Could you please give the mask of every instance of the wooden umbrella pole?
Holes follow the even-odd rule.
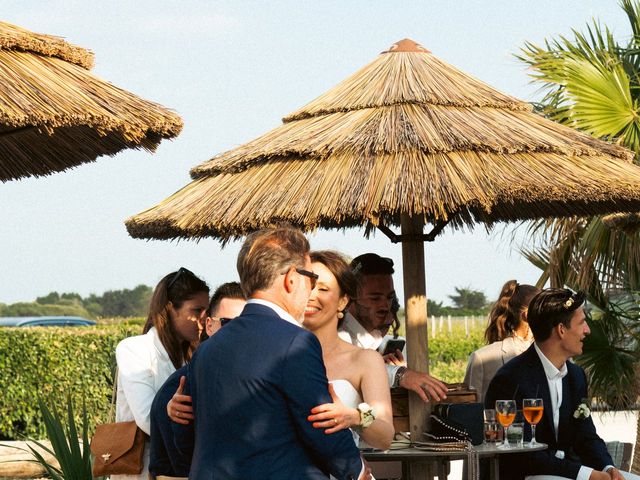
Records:
[[[428,326],[425,272],[424,241],[419,239],[423,232],[424,222],[421,218],[407,215],[403,215],[401,219],[401,234],[415,240],[406,240],[402,241],[403,274],[405,298],[405,310],[408,365],[410,369],[428,373]],[[431,405],[425,404],[415,392],[409,390],[409,415],[411,439],[415,441],[422,441],[429,417]],[[425,464],[412,467],[410,478],[423,480],[429,472],[427,464]]]

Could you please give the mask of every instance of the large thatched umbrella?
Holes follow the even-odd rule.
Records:
[[[92,161],[102,155],[113,155],[125,148],[143,148],[153,152],[162,139],[175,137],[182,129],[182,121],[178,115],[155,103],[149,102],[98,78],[89,72],[93,64],[93,54],[89,51],[70,44],[58,37],[38,34],[4,22],[0,22],[0,182],[24,177],[45,175]]]
[[[306,230],[357,226],[378,227],[395,241],[402,241],[409,367],[427,371],[427,326],[423,242],[434,238],[447,223],[457,226],[557,216],[590,215],[602,212],[636,210],[640,207],[640,169],[631,163],[632,153],[555,123],[532,112],[528,104],[502,93],[450,66],[410,40],[403,40],[345,81],[284,119],[283,125],[242,146],[219,155],[191,170],[194,181],[156,206],[125,221],[130,235],[143,238],[198,238],[207,236],[228,239],[283,220]],[[411,396],[411,431],[419,439],[427,415],[417,396]],[[426,222],[435,226],[429,235],[422,234]],[[391,233],[390,226],[401,226],[401,237]]]

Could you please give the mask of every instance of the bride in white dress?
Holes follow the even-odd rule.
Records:
[[[330,391],[334,402],[317,406],[313,409],[309,418],[315,428],[325,429],[325,433],[330,434],[343,429],[351,428],[357,443],[359,438],[368,446],[384,450],[389,448],[394,435],[390,395],[384,361],[377,351],[358,348],[338,338],[338,323],[349,303],[356,293],[356,281],[347,263],[341,255],[332,251],[311,252],[312,270],[319,276],[316,286],[312,292],[305,311],[304,326],[315,334],[321,343],[324,362],[330,384]],[[362,401],[370,406],[376,418],[368,427],[362,427],[361,414],[357,407]]]

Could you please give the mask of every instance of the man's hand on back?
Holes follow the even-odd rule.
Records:
[[[447,388],[445,384],[439,380],[424,373],[418,372],[413,370],[407,369],[400,382],[400,386],[408,390],[411,390],[415,392],[421,397],[424,402],[435,401],[440,401],[446,399]]]

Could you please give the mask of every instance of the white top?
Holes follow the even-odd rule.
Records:
[[[337,394],[343,404],[353,408],[356,408],[362,402],[362,398],[356,388],[347,379],[336,379],[330,381],[334,388],[335,393]],[[361,448],[368,448],[367,444],[360,440],[358,433],[354,430],[350,428],[355,444]],[[371,474],[371,480],[375,480],[375,478]],[[331,476],[330,479],[335,480],[335,477]]]
[[[150,434],[150,408],[155,395],[169,376],[176,370],[159,338],[156,330],[153,326],[147,334],[126,338],[119,343],[116,348],[116,359],[118,367],[118,382],[116,406],[116,422],[135,420],[137,425],[146,433]],[[147,441],[144,456],[144,467],[141,475],[112,475],[111,479],[128,480],[148,480],[149,450]]]
[[[338,334],[341,339],[355,346],[366,349],[377,350],[382,343],[384,338],[379,331],[368,332],[358,321],[354,316],[347,312],[345,315],[343,322],[338,331]],[[400,366],[388,364],[384,364],[387,371],[389,386],[392,388],[396,372]]]

